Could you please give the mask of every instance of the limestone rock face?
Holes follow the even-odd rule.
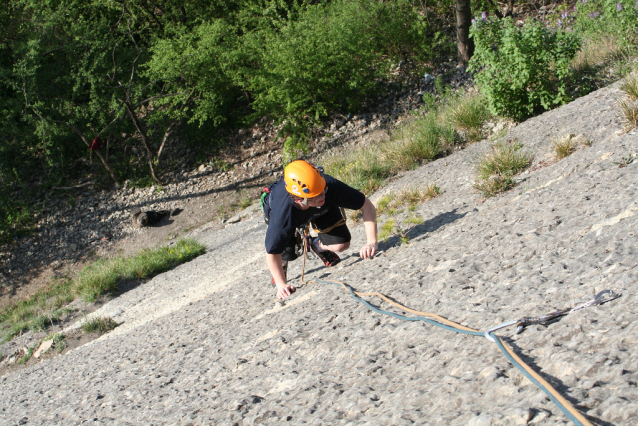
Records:
[[[638,279],[638,161],[619,168],[622,158],[638,152],[637,132],[622,133],[615,105],[619,92],[613,85],[513,127],[504,139],[517,141],[536,156],[532,168],[517,177],[515,189],[491,199],[482,199],[473,188],[476,160],[493,142],[480,142],[398,177],[371,199],[405,188],[437,182],[443,195],[419,205],[413,213],[423,219],[410,230],[408,244],[390,236],[374,259],[363,261],[356,254],[365,241],[363,226],[350,223],[353,245],[335,268],[324,268],[317,259],[306,262],[305,279],[320,278],[301,286],[301,261],[290,263],[287,277],[300,288],[287,300],[277,302],[265,264],[263,245],[266,227],[259,214],[219,228],[203,227],[190,234],[207,246],[207,253],[119,296],[93,314],[111,317],[122,325],[97,340],[63,355],[0,377],[0,401],[3,423],[51,425],[93,423],[256,425],[260,424],[375,425],[567,425],[567,417],[484,337],[456,334],[423,322],[409,322],[374,313],[329,279],[343,282],[362,292],[381,292],[412,309],[434,313],[482,332],[510,320],[538,316],[583,303],[605,288],[622,293],[622,297],[604,305],[583,309],[545,326],[532,326],[515,336],[511,327],[497,332],[523,359],[595,423],[628,426],[638,424],[638,319],[636,294]],[[563,160],[553,161],[552,140],[567,134],[584,134],[590,142]],[[403,313],[380,300],[365,296],[371,303],[396,313]]]

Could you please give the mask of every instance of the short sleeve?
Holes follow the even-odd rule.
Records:
[[[354,210],[358,210],[362,208],[365,202],[366,197],[363,193],[328,175],[324,175],[328,188],[326,195],[326,203],[332,204],[338,207]]]

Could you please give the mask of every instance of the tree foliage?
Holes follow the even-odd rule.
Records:
[[[122,152],[135,152],[143,158],[154,180],[159,181],[162,151],[183,124],[218,126],[241,123],[265,115],[279,121],[288,120],[305,129],[333,110],[353,111],[375,88],[391,60],[428,57],[431,53],[427,23],[411,1],[339,0],[312,3],[299,0],[236,0],[232,1],[118,0],[12,0],[0,6],[0,20],[4,26],[0,42],[0,104],[4,113],[0,123],[1,150],[14,160],[1,160],[0,169],[3,180],[12,180],[11,171],[17,164],[42,167],[47,175],[55,175],[77,159],[86,156],[93,140],[99,137],[104,147],[94,152],[114,180],[127,177],[126,159]]]
[[[567,81],[571,73],[569,65],[579,48],[580,40],[576,34],[559,29],[554,30],[543,27],[541,23],[530,21],[523,27],[517,27],[511,18],[505,18],[501,20],[487,19],[476,20],[471,29],[471,35],[475,41],[476,49],[467,69],[474,73],[475,82],[488,101],[492,113],[518,119],[525,118],[542,109],[546,110],[570,101],[567,91]]]

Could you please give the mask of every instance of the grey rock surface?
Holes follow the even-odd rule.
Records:
[[[309,424],[558,425],[570,423],[565,415],[485,338],[457,334],[420,322],[407,322],[373,313],[337,285],[309,283],[284,302],[276,301],[263,256],[264,222],[254,210],[222,229],[200,228],[191,234],[209,248],[206,254],[120,296],[92,315],[109,315],[122,324],[112,332],[72,352],[0,378],[0,424],[183,424],[208,425]],[[393,237],[381,245],[381,253],[372,260],[361,261],[355,251],[364,243],[363,227],[353,227],[353,248],[335,268],[325,269],[315,260],[308,260],[305,276],[342,281],[359,291],[378,291],[411,308],[437,314],[482,331],[506,321],[539,315],[583,303],[605,288],[623,293],[622,297],[607,304],[578,311],[546,327],[535,326],[506,339],[516,352],[594,423],[605,425],[638,425],[638,317],[636,311],[638,196],[638,161],[621,168],[623,158],[638,154],[637,132],[623,133],[614,105],[621,92],[612,86],[516,126],[505,138],[518,141],[536,157],[533,168],[518,177],[519,186],[501,196],[484,200],[472,188],[476,161],[492,144],[486,140],[400,176],[372,198],[376,199],[386,192],[437,182],[444,194],[416,208],[423,222],[410,230],[410,243],[400,245]],[[552,140],[570,133],[583,134],[592,142],[561,161],[552,162]],[[288,275],[298,284],[302,267],[300,261],[292,263]],[[370,302],[400,313],[377,299]],[[513,330],[505,329],[496,333],[504,337]]]

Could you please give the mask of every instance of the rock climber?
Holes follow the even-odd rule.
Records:
[[[341,260],[335,252],[343,252],[350,247],[351,236],[341,209],[361,210],[362,214],[367,242],[360,250],[360,257],[364,259],[372,258],[378,250],[376,216],[376,209],[370,200],[361,192],[328,175],[323,174],[317,167],[303,160],[297,160],[287,165],[284,170],[284,177],[270,186],[269,193],[265,196],[264,213],[269,222],[265,240],[267,265],[272,276],[272,284],[276,286],[277,297],[282,300],[295,291],[295,287],[287,283],[287,264],[298,257],[299,240],[296,230],[311,224],[319,236],[314,238],[306,237],[308,246],[327,266],[333,266]]]

